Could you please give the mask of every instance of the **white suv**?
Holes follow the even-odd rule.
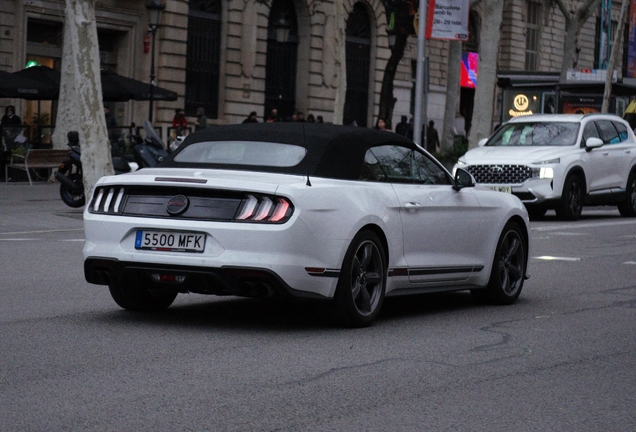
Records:
[[[498,190],[516,195],[526,206],[531,217],[542,217],[549,208],[555,209],[560,219],[575,220],[580,216],[583,205],[617,205],[622,216],[636,217],[636,137],[626,121],[615,115],[601,114],[548,114],[518,117],[502,125],[490,138],[481,140],[476,148],[470,150],[460,158],[455,166],[463,168],[472,174],[478,183]]]

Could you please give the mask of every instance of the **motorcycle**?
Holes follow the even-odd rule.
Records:
[[[62,163],[56,172],[55,177],[60,183],[60,196],[64,203],[73,208],[78,208],[85,205],[85,199],[79,135],[77,131],[70,131],[67,135],[69,150],[69,159]],[[156,132],[149,121],[144,121],[144,128],[146,135],[145,140],[137,134],[129,137],[132,144],[132,160],[127,160],[125,155],[121,157],[113,157],[112,162],[116,175],[129,172],[146,167],[155,167],[168,156],[161,139]]]
[[[151,121],[145,120],[143,126],[146,136],[144,140],[138,135],[132,136],[131,141],[135,143],[132,148],[134,157],[140,169],[146,167],[154,167],[168,157],[168,154],[162,140],[159,136],[150,122]]]

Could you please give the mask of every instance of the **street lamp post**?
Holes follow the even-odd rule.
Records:
[[[146,6],[148,13],[149,31],[152,36],[151,51],[150,89],[149,94],[149,121],[153,122],[153,102],[154,96],[155,74],[155,41],[156,33],[160,25],[161,12],[165,9],[165,5],[161,3],[161,0],[151,0]]]

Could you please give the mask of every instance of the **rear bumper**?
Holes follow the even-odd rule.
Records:
[[[160,289],[168,289],[184,293],[190,292],[202,294],[221,295],[230,295],[248,297],[287,297],[313,299],[329,299],[319,293],[296,290],[285,283],[281,277],[270,269],[227,266],[218,268],[121,261],[113,258],[89,257],[84,261],[84,271],[87,282],[100,285],[108,285],[125,280],[137,280]]]

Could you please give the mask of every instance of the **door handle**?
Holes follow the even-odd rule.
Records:
[[[630,154],[631,152],[631,150],[625,150],[626,155],[627,154]]]
[[[609,152],[603,152],[602,155],[604,156],[608,156],[609,154]]]
[[[420,203],[416,202],[408,202],[405,204],[405,208],[408,209],[417,209],[422,207]]]

